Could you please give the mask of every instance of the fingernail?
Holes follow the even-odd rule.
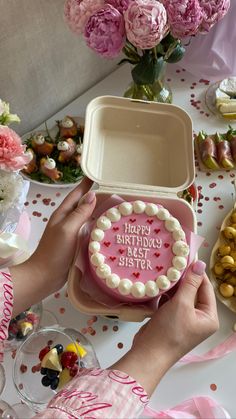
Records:
[[[87,204],[91,204],[94,201],[95,197],[95,192],[93,191],[89,191],[83,198],[82,202]]]
[[[203,261],[199,260],[195,262],[192,267],[192,272],[197,275],[201,276],[205,271],[206,265]]]

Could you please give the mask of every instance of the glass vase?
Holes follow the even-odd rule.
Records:
[[[164,103],[172,103],[172,92],[170,87],[166,81],[166,73],[167,63],[164,62],[158,76],[152,84],[138,84],[133,81],[128,87],[124,93],[124,97],[148,101],[152,101]]]

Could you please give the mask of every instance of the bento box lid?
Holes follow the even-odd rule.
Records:
[[[193,182],[195,177],[194,162],[194,150],[191,118],[183,109],[175,105],[150,102],[110,96],[102,96],[94,99],[87,105],[85,120],[85,127],[81,165],[85,175],[97,183],[103,188],[138,191],[169,194],[174,194],[189,187]]]

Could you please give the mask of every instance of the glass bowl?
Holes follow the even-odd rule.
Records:
[[[78,361],[78,366],[81,368],[99,368],[99,363],[91,343],[79,332],[74,329],[56,326],[56,327],[43,328],[31,334],[23,344],[18,348],[14,362],[13,369],[13,381],[19,396],[23,402],[28,404],[35,412],[41,412],[52,398],[59,390],[53,390],[49,387],[45,387],[41,382],[43,376],[41,373],[41,366],[39,358],[39,351],[49,345],[51,349],[56,345],[61,345],[65,348],[70,344],[74,344],[79,343],[80,347],[82,347],[84,351],[77,351]]]
[[[28,309],[21,313],[17,316],[15,318],[11,319],[8,330],[8,339],[4,343],[4,351],[14,350],[18,348],[26,339],[32,332],[37,331],[40,325],[43,310],[41,302],[32,306]]]

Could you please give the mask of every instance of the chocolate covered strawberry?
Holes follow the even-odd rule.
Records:
[[[48,158],[41,158],[40,163],[40,169],[41,173],[42,173],[50,178],[51,180],[56,181],[60,180],[62,176],[62,174],[56,167],[56,163],[54,159],[50,158],[46,157]]]
[[[59,131],[60,137],[65,138],[70,138],[76,136],[76,135],[78,131],[77,125],[73,118],[69,116],[66,116],[63,120],[59,122]]]

